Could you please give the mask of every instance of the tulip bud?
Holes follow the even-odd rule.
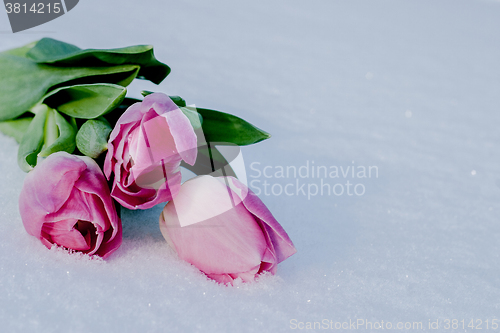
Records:
[[[220,283],[232,283],[234,279],[239,278],[246,282],[253,281],[256,275],[266,271],[274,275],[278,264],[296,252],[294,245],[284,230],[257,196],[243,184],[233,177],[214,177],[206,175],[194,178],[184,183],[176,197],[166,205],[160,217],[160,229],[164,237],[180,258],[194,265],[211,278]]]
[[[197,137],[189,119],[167,95],[160,93],[156,93],[146,96],[143,102],[133,104],[122,114],[111,133],[108,144],[108,150],[104,165],[104,171],[109,180],[114,172],[113,186],[111,194],[120,204],[129,209],[145,209],[150,208],[159,203],[171,200],[178,192],[181,182],[180,163],[184,161],[192,166],[195,162],[197,154]]]
[[[91,255],[95,254],[102,257],[107,257],[120,246],[122,239],[122,230],[121,223],[110,195],[105,178],[96,162],[90,158],[71,155],[65,152],[57,152],[49,156],[39,164],[26,176],[19,200],[19,207],[22,221],[27,232],[36,237],[48,248],[55,244]]]

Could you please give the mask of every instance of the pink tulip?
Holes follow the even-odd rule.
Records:
[[[232,177],[223,177],[199,176],[184,183],[176,197],[166,205],[160,217],[160,230],[171,247],[176,251],[180,258],[194,265],[209,277],[220,283],[232,283],[234,279],[239,278],[246,282],[253,281],[256,275],[266,271],[275,274],[278,264],[296,252],[295,247],[285,231],[258,197],[239,181]]]
[[[44,245],[50,248],[55,244],[91,255],[96,255],[106,258],[120,246],[122,239],[122,231],[121,222],[116,212],[105,178],[96,162],[91,158],[71,155],[65,152],[58,152],[51,155],[26,176],[19,200],[19,209],[24,226],[27,232],[41,240]]]
[[[195,163],[197,152],[197,137],[189,120],[173,101],[167,95],[160,93],[155,93],[145,97],[143,102],[133,104],[122,114],[110,135],[104,167],[104,172],[108,180],[114,172],[113,186],[111,194],[121,205],[130,209],[145,209],[150,208],[157,204],[171,200],[179,190],[181,182],[180,164],[182,160],[191,165]]]

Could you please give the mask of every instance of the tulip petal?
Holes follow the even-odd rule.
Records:
[[[43,221],[42,217],[52,212],[59,210],[65,203],[72,191],[75,182],[86,168],[85,163],[76,157],[63,152],[58,152],[51,155],[26,176],[19,200],[19,207],[23,223],[28,233],[37,237],[40,235]]]
[[[240,205],[234,209],[223,214],[224,216],[216,217],[194,225],[168,229],[169,235],[175,245],[179,257],[191,263],[206,273],[244,272],[261,263],[262,255],[267,247],[260,228],[251,215],[247,213],[244,207]],[[225,219],[224,223],[220,225],[213,225],[218,222],[216,218]],[[171,223],[168,217],[167,221]]]
[[[178,152],[184,161],[190,165],[194,165],[197,157],[197,137],[192,126],[187,117],[178,107],[177,109],[164,115],[170,127],[170,131],[173,137]]]
[[[150,163],[155,163],[163,159],[167,159],[178,154],[174,140],[171,133],[171,129],[165,117],[155,117],[143,123],[142,130],[148,145],[151,159]]]
[[[122,226],[120,222],[116,230],[116,235],[114,236],[112,235],[115,234],[115,229],[111,230],[107,230],[103,235],[102,243],[95,253],[97,255],[105,259],[115,251],[119,248],[122,242]]]
[[[74,156],[64,152],[59,152],[51,155],[43,161],[26,177],[20,197],[19,204],[23,224],[28,232],[41,240],[44,245],[50,248],[54,243],[72,250],[81,251],[90,255],[95,253],[105,257],[117,249],[121,242],[121,223],[116,213],[104,176],[96,162],[90,158]]]
[[[167,182],[163,182],[159,189],[145,188],[140,187],[133,183],[128,186],[123,185],[124,181],[122,183],[118,182],[113,182],[113,188],[111,192],[112,197],[116,200],[123,206],[129,209],[148,209],[160,203],[169,201],[176,195],[180,188],[182,176],[179,169],[179,172],[167,175]]]
[[[58,222],[64,220],[70,219],[74,219],[76,224],[77,220],[88,221],[93,220],[89,211],[88,206],[84,198],[84,194],[75,187],[73,187],[70,195],[64,204],[56,211],[52,213],[46,213],[44,221],[49,222]]]
[[[277,265],[278,263],[276,257],[274,253],[274,247],[273,245],[272,250],[268,247],[262,259],[262,262],[258,273],[260,273],[266,271],[271,272],[269,273],[275,274],[277,270]],[[270,240],[268,234],[266,235],[266,239],[268,242],[268,244],[270,244]]]
[[[145,97],[143,101],[132,105],[118,121],[108,143],[108,151],[104,165],[104,171],[107,178],[111,179],[111,173],[115,173],[111,195],[122,205],[130,209],[145,209],[150,208],[159,203],[171,200],[178,192],[182,177],[180,173],[180,164],[183,159],[190,164],[194,164],[197,152],[197,139],[189,120],[178,107],[166,94],[154,93]]]
[[[86,239],[79,230],[75,229],[74,226],[77,220],[73,219],[69,219],[56,222],[48,223],[44,223],[42,229],[42,234],[50,243],[54,243],[74,250],[82,251],[89,250],[91,246],[90,239]]]
[[[185,162],[191,165],[194,165],[197,153],[197,138],[193,128],[187,117],[180,109],[167,95],[160,93],[154,93],[145,97],[142,103],[142,111],[146,112],[152,109],[160,116],[165,118],[169,126],[171,134],[174,140],[177,151]]]
[[[112,240],[118,233],[121,222],[116,212],[116,209],[110,195],[108,186],[97,163],[92,159],[85,156],[81,156],[80,159],[86,163],[87,168],[87,172],[83,173],[80,178],[75,184],[75,187],[86,194],[85,197],[88,209],[91,216],[89,220],[98,226],[98,229],[102,231],[109,229],[110,225],[113,230],[111,238]]]
[[[122,138],[127,136],[128,134],[133,128],[136,122],[140,121],[142,117],[141,109],[140,107],[141,103],[135,103],[128,108],[120,117],[114,127],[112,131],[108,140],[108,151],[106,155],[103,170],[105,175],[109,180],[114,165],[112,160],[118,156],[122,156],[121,152],[117,152],[119,145],[123,141]]]
[[[259,265],[246,272],[237,273],[223,274],[204,274],[208,277],[214,280],[219,283],[224,284],[228,284],[233,285],[234,280],[238,279],[239,277],[242,281],[247,283],[255,281],[255,278],[258,273],[261,272],[260,267],[260,265]]]
[[[151,110],[151,109],[155,110],[157,115],[162,115],[163,113],[171,111],[177,109],[178,107],[166,94],[160,93],[154,93],[147,95],[144,99],[141,104],[141,113],[145,113]]]
[[[138,102],[131,105],[120,117],[115,125],[115,126],[109,137],[109,141],[114,141],[117,136],[122,132],[121,126],[140,121],[142,117],[141,107],[141,103]]]
[[[234,279],[241,278],[243,282],[253,282],[255,279],[256,274],[258,273],[261,265],[258,265],[246,272],[236,273],[231,273],[230,276]]]
[[[252,191],[237,179],[233,177],[225,177],[229,179],[231,186],[248,191],[248,195],[243,199],[243,203],[247,210],[255,216],[257,220],[261,223],[270,240],[271,241],[275,251],[278,263],[281,262],[292,255],[297,252],[292,242],[287,233],[264,204],[253,191]]]
[[[85,164],[75,156],[71,155],[62,157],[64,155],[60,152],[52,155],[55,156],[49,160],[40,168],[32,173],[34,180],[34,192],[44,194],[37,197],[39,204],[48,211],[54,211],[59,209],[68,197],[75,182],[86,168]]]
[[[224,210],[220,212],[221,202],[230,200],[231,190],[211,176],[200,176],[192,179],[184,183],[175,199],[168,203],[163,212],[165,225],[161,230],[166,231],[173,244],[180,258],[189,262],[207,274],[217,274],[245,272],[260,266],[262,257],[267,247],[261,228],[255,219],[241,203],[235,206],[221,204]],[[182,227],[180,222],[184,219],[188,221],[195,218],[196,222]],[[194,210],[192,204],[196,205]]]
[[[206,274],[206,276],[215,281],[222,284],[232,284],[233,280],[233,278],[228,274]]]
[[[119,126],[121,131],[118,134],[114,141],[108,140],[108,151],[106,155],[103,170],[108,180],[116,164],[125,164],[129,162],[130,157],[128,153],[128,147],[126,144],[127,140],[122,138],[127,138],[130,132],[131,132],[139,125],[135,123],[127,123]],[[115,126],[115,130],[118,127],[118,126]]]

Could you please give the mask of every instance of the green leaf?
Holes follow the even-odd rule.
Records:
[[[62,84],[67,85],[86,84],[99,82],[104,83],[113,83],[125,86],[129,84],[136,76],[140,67],[136,65],[123,65],[111,67],[57,67],[46,65],[36,63],[26,58],[5,53],[0,53],[0,121],[14,119],[27,111],[40,101],[50,88],[55,88]]]
[[[46,139],[44,143],[46,147],[38,154],[41,157],[46,157],[53,153],[60,151],[65,151],[71,154],[74,150],[76,146],[75,140],[76,132],[72,124],[65,119],[60,113],[55,110],[48,111],[53,113],[53,121],[50,116],[46,118],[51,122],[54,121],[57,126],[58,131],[55,141]],[[46,128],[46,135],[48,131]]]
[[[253,144],[261,141],[270,138],[270,134],[260,129],[240,118],[233,115],[209,109],[197,108],[197,112],[201,115],[203,119],[202,128],[207,142],[217,142],[217,144],[221,145],[225,143],[231,144],[235,144],[240,146]]]
[[[23,46],[16,48],[7,50],[2,52],[3,53],[18,56],[22,57],[26,57],[27,52],[33,47],[37,44],[38,41],[35,41]]]
[[[58,88],[52,91],[43,98],[44,103],[53,108],[57,108],[58,111],[75,118],[88,119],[94,119],[111,111],[117,107],[123,100],[127,92],[126,88],[118,85],[110,84],[90,84],[88,85],[78,85]]]
[[[186,101],[182,98],[179,96],[169,96],[169,97],[177,106],[182,107],[186,107]]]
[[[142,100],[134,98],[128,97],[126,97],[122,103],[121,105],[127,108],[134,104],[140,102],[138,103],[142,102]]]
[[[112,129],[108,121],[102,117],[98,118],[89,120],[84,123],[78,132],[76,138],[76,144],[79,150],[85,155],[95,159],[100,155],[107,150],[107,141]]]
[[[100,66],[130,64],[140,65],[141,67],[137,78],[143,78],[151,81],[157,84],[161,83],[166,76],[170,73],[170,69],[167,65],[160,62],[155,58],[152,45],[141,45],[112,49],[87,49],[83,50],[73,45],[49,38],[43,38],[32,48],[27,53],[27,57],[39,63],[53,64],[67,66],[85,66],[89,67]]]
[[[39,109],[37,113],[31,122],[24,136],[23,137],[18,150],[18,164],[23,171],[28,172],[33,169],[37,162],[37,156],[43,147],[44,137],[44,131],[47,114],[49,110],[48,106]]]
[[[19,143],[20,143],[24,134],[27,130],[33,118],[31,117],[26,117],[18,119],[0,122],[0,131],[7,135],[12,137]]]
[[[169,96],[180,108],[190,121],[195,130],[201,125],[206,142],[214,142],[220,145],[230,145],[234,144],[241,146],[257,143],[271,137],[271,135],[242,119],[233,115],[218,111],[208,109],[185,106],[184,108],[185,100],[178,96]],[[122,104],[125,108],[137,102],[141,102],[141,100],[130,98],[125,98]],[[141,91],[144,97],[154,92],[146,91]]]

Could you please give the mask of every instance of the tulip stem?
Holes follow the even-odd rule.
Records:
[[[45,124],[44,139],[44,146],[47,147],[51,146],[57,139],[59,136],[59,131],[58,127],[56,123],[54,110],[53,109],[49,109],[47,115]]]
[[[36,105],[32,107],[29,111],[34,114],[36,115],[38,112],[42,112],[50,108],[45,104],[36,104]]]
[[[210,144],[211,143],[207,142],[208,151],[211,165],[212,171],[213,172],[215,172],[214,159],[213,161],[212,151],[210,145]]]

